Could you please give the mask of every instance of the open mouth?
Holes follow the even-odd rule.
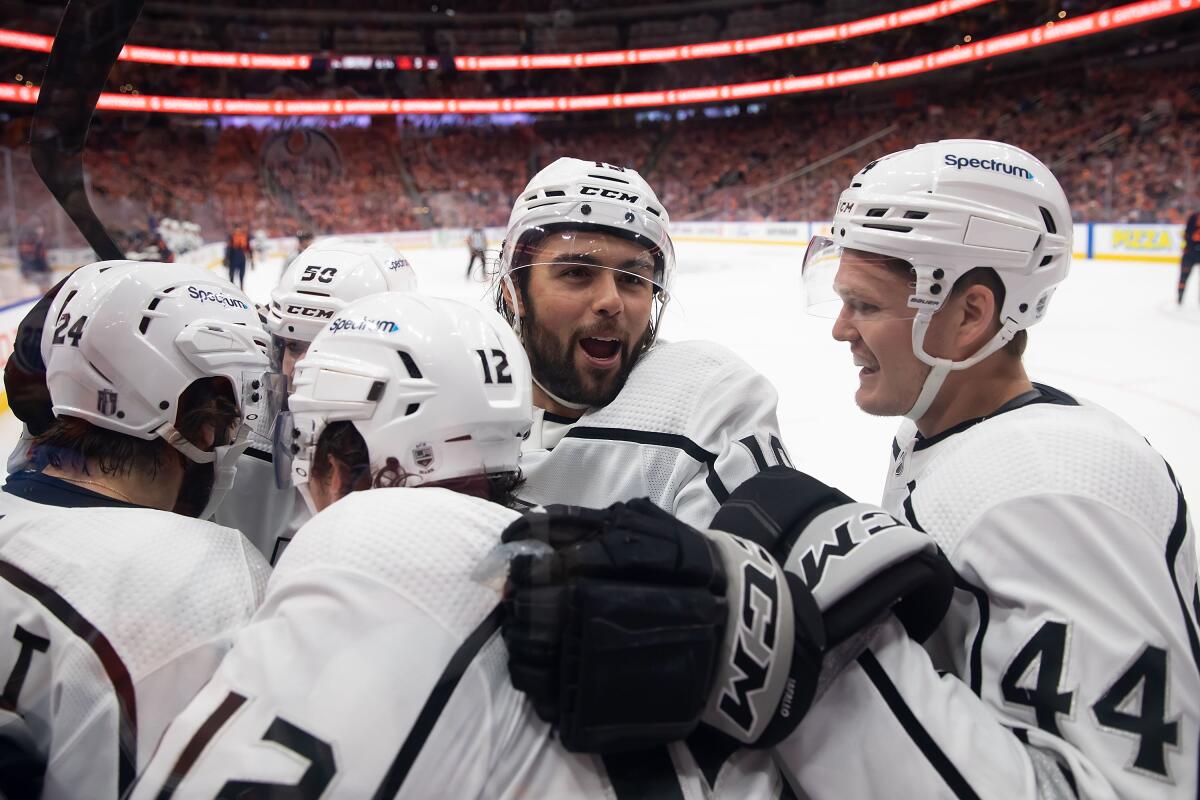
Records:
[[[598,366],[605,367],[615,364],[619,359],[621,348],[621,343],[619,339],[611,337],[586,337],[579,340],[579,345],[589,361]]]
[[[860,377],[865,377],[877,373],[879,369],[878,365],[861,358],[855,356],[854,361],[854,365],[860,367]]]

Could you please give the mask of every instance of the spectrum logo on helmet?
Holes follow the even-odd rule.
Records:
[[[968,158],[947,153],[944,157],[944,163],[957,169],[963,169],[964,167],[975,168],[998,172],[1032,181],[1034,177],[1032,172],[1025,168],[991,159]]]
[[[192,286],[188,286],[188,293],[191,298],[196,299],[204,303],[210,302],[235,308],[248,309],[249,307],[247,303],[241,300],[227,296],[218,292],[211,291]]]

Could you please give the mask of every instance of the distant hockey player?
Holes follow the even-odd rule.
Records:
[[[1184,232],[1184,245],[1181,258],[1177,300],[1178,304],[1182,305],[1186,286],[1193,268],[1200,260],[1200,212],[1194,212],[1188,218]]]
[[[240,289],[244,289],[244,282],[247,260],[253,261],[254,251],[250,242],[248,230],[245,225],[236,225],[227,240],[224,257],[224,262],[228,272],[230,282],[236,284]]]
[[[675,261],[667,212],[644,179],[632,169],[562,157],[534,176],[513,207],[501,255],[496,303],[520,335],[533,370],[535,419],[521,462],[526,482],[519,495],[530,504],[561,503],[600,508],[615,502],[644,496],[693,525],[706,526],[729,491],[767,465],[789,461],[778,433],[776,389],[728,349],[709,341],[655,342],[664,307],[669,300]]]
[[[277,450],[317,514],[300,530],[275,567],[261,612],[243,631],[211,682],[171,727],[135,791],[134,798],[274,796],[505,798],[603,796],[589,757],[568,757],[506,678],[503,641],[497,635],[499,594],[474,574],[518,514],[506,507],[519,477],[520,443],[531,421],[529,366],[513,333],[499,315],[445,299],[396,292],[370,296],[348,306],[316,337],[297,371],[290,416]]]
[[[211,513],[232,479],[233,466],[245,445],[247,423],[269,413],[261,384],[268,368],[267,337],[245,296],[206,269],[183,265],[105,262],[81,269],[79,280],[68,280],[48,335],[47,379],[54,418],[34,439],[36,469],[11,473],[0,495],[0,626],[11,645],[0,649],[0,674],[7,675],[0,718],[0,795],[15,798],[116,798],[124,796],[168,724],[203,685],[261,599],[268,566],[239,532],[194,518]]]
[[[1045,318],[1050,297],[1069,272],[1072,227],[1069,204],[1057,180],[1039,160],[1010,144],[952,139],[896,153],[864,166],[840,197],[830,236],[813,238],[803,268],[809,308],[833,307],[835,338],[848,343],[861,373],[855,402],[871,414],[907,416],[892,446],[884,503],[893,518],[843,505],[849,498],[815,488],[811,478],[774,469],[742,484],[713,525],[764,544],[786,570],[790,599],[816,598],[828,644],[819,691],[803,694],[803,680],[776,684],[765,678],[795,665],[792,651],[758,645],[744,654],[741,671],[712,683],[708,709],[752,709],[743,742],[756,743],[749,727],[784,716],[797,728],[774,745],[776,759],[800,794],[813,798],[832,797],[1196,797],[1200,740],[1200,682],[1195,539],[1182,492],[1167,464],[1136,431],[1105,410],[1028,379],[1021,360],[1029,327]],[[874,630],[844,626],[845,612],[870,621],[879,603],[830,605],[821,598],[848,579],[889,593],[898,574],[861,557],[898,518],[936,541],[955,570],[955,595],[943,618],[941,604],[898,605]],[[554,642],[585,623],[604,631],[604,615],[556,602],[506,633],[506,639],[538,642],[537,651],[510,648],[514,678],[530,668],[541,680],[527,682],[545,717],[617,725],[612,704],[587,719],[537,686],[571,686],[586,679],[561,652],[581,652]],[[619,663],[637,692],[683,683],[691,672],[665,645],[640,660],[631,649]],[[627,588],[624,618],[655,612],[659,642],[670,640],[669,607],[628,569],[609,569],[602,577]],[[515,573],[510,602],[569,593],[580,577],[562,554],[559,571],[542,570],[538,579]],[[610,676],[606,688],[613,703],[628,697],[627,687]],[[581,539],[561,532],[554,546],[569,555]],[[833,530],[812,537],[813,520],[833,519]],[[609,559],[629,563],[630,553],[610,542]],[[737,640],[764,645],[759,627]],[[679,629],[695,630],[694,620],[684,617]]]
[[[272,368],[290,381],[297,361],[302,358],[313,338],[348,304],[364,296],[387,291],[406,291],[416,289],[416,276],[406,257],[384,244],[334,241],[312,245],[288,265],[272,293],[265,326],[271,335]],[[242,459],[238,481],[217,514],[216,521],[242,531],[273,564],[296,530],[311,516],[288,479],[277,484],[268,442],[254,440],[248,454],[256,458]]]
[[[45,230],[43,226],[39,225],[21,235],[17,248],[18,252],[20,273],[22,277],[36,286],[39,292],[44,294],[52,283],[52,270],[49,264],[44,240]]]
[[[478,260],[481,275],[486,274],[486,260],[485,253],[487,245],[486,235],[481,227],[473,227],[466,240],[470,253],[470,257],[466,273],[467,280],[471,278],[476,262]]]

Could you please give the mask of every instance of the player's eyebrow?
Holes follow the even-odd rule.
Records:
[[[654,269],[653,263],[648,263],[646,254],[630,259],[620,264],[620,269],[628,271],[633,270],[646,271],[648,272]]]
[[[595,266],[604,266],[598,258],[590,253],[571,252],[556,254],[546,259],[552,264],[575,264]]]

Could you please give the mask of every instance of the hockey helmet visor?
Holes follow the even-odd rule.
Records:
[[[828,237],[814,236],[809,243],[802,265],[802,279],[806,311],[812,315],[831,319],[840,318],[855,322],[867,322],[894,319],[914,319],[916,310],[911,304],[916,285],[912,264],[898,257],[845,247]]]
[[[500,258],[498,278],[504,279],[519,270],[531,267],[547,267],[562,275],[601,268],[620,273],[619,278],[632,291],[643,290],[664,302],[669,298],[677,261],[667,227],[650,212],[614,203],[590,201],[552,204],[528,214],[508,232]]]

